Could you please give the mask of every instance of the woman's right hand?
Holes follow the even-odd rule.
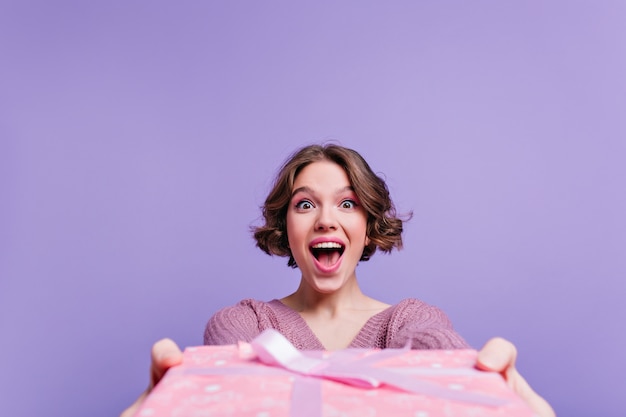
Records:
[[[183,358],[182,352],[175,342],[170,339],[162,339],[154,344],[151,351],[151,357],[150,380],[148,388],[141,394],[133,404],[121,413],[120,417],[132,417],[139,408],[147,396],[161,379],[168,369],[181,363]]]

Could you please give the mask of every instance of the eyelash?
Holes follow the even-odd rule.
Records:
[[[312,207],[309,208],[313,207],[313,203],[308,200],[302,200],[297,203],[296,202],[295,208],[298,209],[303,209],[302,205],[304,204],[308,204]]]
[[[348,208],[346,209],[352,209],[357,207],[358,205],[354,200],[350,199],[344,199],[340,204],[341,207],[344,208],[346,208],[346,207],[344,207],[344,204],[348,203],[351,204],[351,207],[347,207]]]
[[[343,200],[342,200],[339,206],[344,209],[353,209],[357,207],[358,205],[355,200],[349,199],[345,199]],[[295,206],[296,209],[302,209],[306,210],[308,208],[303,208],[303,205],[307,204],[311,206],[309,208],[315,207],[314,206],[314,205],[311,201],[307,200],[302,200],[298,202],[297,202]],[[343,207],[346,203],[350,204],[350,207]]]

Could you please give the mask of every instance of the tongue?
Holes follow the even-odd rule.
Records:
[[[317,258],[320,263],[326,266],[331,266],[335,264],[338,260],[340,256],[339,252],[337,251],[320,251]]]

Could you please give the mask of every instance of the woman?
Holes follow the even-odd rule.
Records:
[[[393,307],[361,293],[356,276],[356,266],[359,261],[367,261],[377,249],[387,252],[402,247],[402,220],[397,217],[385,182],[375,174],[358,152],[336,145],[313,145],[300,149],[284,164],[263,207],[265,224],[255,229],[256,245],[268,254],[289,257],[288,265],[301,269],[301,279],[298,290],[282,299],[268,302],[245,300],[234,306],[223,309],[209,320],[205,333],[205,344],[233,344],[240,340],[249,341],[267,328],[277,329],[299,349],[340,349],[349,347],[374,348],[400,347],[409,342],[413,349],[449,349],[469,347],[463,338],[455,332],[449,320],[441,310],[414,299],[406,299]],[[510,342],[497,338],[488,342],[479,353],[477,366],[481,369],[500,372],[509,384],[539,415],[547,417],[555,415],[549,404],[534,392],[515,368],[516,350]],[[180,349],[170,340],[164,339],[153,346],[150,387],[122,416],[130,416],[168,368],[179,363],[182,359]]]

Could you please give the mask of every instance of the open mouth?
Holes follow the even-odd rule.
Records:
[[[311,252],[317,261],[321,264],[329,267],[334,265],[338,262],[342,255],[345,249],[344,246],[336,242],[323,242],[312,245],[310,248]]]

